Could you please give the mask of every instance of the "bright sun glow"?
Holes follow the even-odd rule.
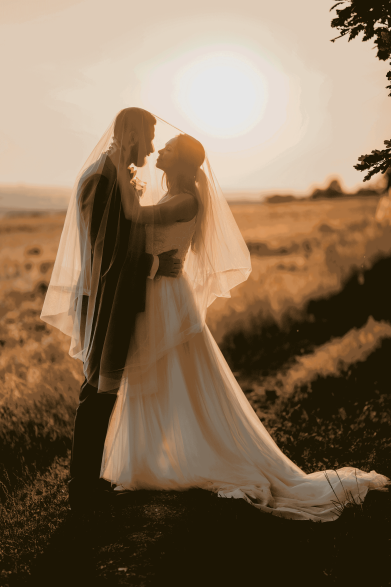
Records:
[[[176,84],[175,98],[184,115],[200,128],[203,132],[216,137],[227,138],[244,134],[251,130],[262,118],[267,104],[268,96],[267,81],[260,71],[249,60],[230,52],[218,52],[194,61],[179,71],[176,77]]]

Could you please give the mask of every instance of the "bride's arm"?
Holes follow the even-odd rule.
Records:
[[[189,221],[196,216],[198,209],[198,203],[196,199],[193,195],[186,193],[181,193],[172,197],[166,202],[152,206],[139,206],[137,213],[137,218],[133,218],[139,223],[144,224],[171,224],[175,222],[182,221],[182,222]]]
[[[129,175],[125,177],[119,178],[122,206],[126,218],[141,224],[170,224],[179,221],[189,221],[197,214],[198,208],[198,204],[197,200],[193,195],[186,193],[177,194],[171,198],[166,202],[152,206],[141,206],[134,188],[129,182]]]

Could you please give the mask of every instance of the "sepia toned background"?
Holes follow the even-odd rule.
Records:
[[[316,186],[324,187],[330,176],[339,176],[346,190],[357,189],[363,178],[352,166],[359,155],[379,146],[390,129],[386,80],[387,63],[376,60],[373,44],[347,41],[329,42],[339,34],[330,27],[332,4],[325,0],[291,2],[215,1],[182,2],[175,0],[136,4],[114,0],[109,5],[103,0],[2,0],[0,22],[0,53],[2,77],[2,107],[0,119],[0,183],[71,186],[80,167],[117,112],[128,105],[140,105],[181,129],[197,136],[205,145],[221,185],[227,191],[252,191],[263,194],[284,192],[306,194]]]
[[[387,64],[376,60],[371,42],[329,41],[338,35],[331,27],[330,1],[269,2],[172,1],[135,4],[117,0],[108,3],[101,0],[0,0],[0,54],[2,79],[0,121],[0,400],[2,461],[0,467],[0,497],[5,504],[15,495],[11,513],[0,512],[6,528],[14,528],[15,512],[24,503],[31,520],[45,497],[46,517],[22,522],[18,531],[10,529],[1,559],[11,574],[30,573],[33,558],[48,549],[54,530],[66,522],[67,504],[64,489],[70,452],[74,412],[83,375],[81,363],[68,357],[69,338],[41,321],[39,316],[53,266],[75,174],[120,108],[139,105],[202,141],[251,253],[253,270],[248,280],[233,290],[231,299],[217,299],[208,311],[208,324],[251,404],[283,451],[307,472],[347,465],[391,475],[390,444],[391,430],[390,377],[387,369],[391,348],[391,227],[375,220],[376,207],[387,186],[383,175],[363,184],[363,175],[352,167],[359,156],[381,145],[391,128],[386,83]],[[145,571],[145,532],[151,541],[158,540],[152,515],[145,513],[145,531],[133,534],[136,560],[125,568]],[[98,543],[100,574],[113,578],[122,564],[120,544],[115,541],[111,555]],[[162,496],[157,510],[167,525],[172,506]]]

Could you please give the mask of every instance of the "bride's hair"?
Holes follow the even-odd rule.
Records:
[[[181,134],[176,137],[175,147],[177,152],[177,168],[170,180],[175,182],[176,187],[179,192],[188,192],[197,196],[196,179],[196,175],[205,159],[205,152],[204,148],[200,142],[194,138],[186,134]],[[169,191],[171,182],[165,173],[163,179]]]
[[[181,134],[176,137],[175,147],[177,152],[177,168],[172,177],[179,194],[180,192],[189,193],[195,196],[198,202],[197,225],[192,244],[193,251],[197,249],[197,244],[202,232],[205,219],[208,202],[205,193],[205,188],[200,191],[197,187],[197,184],[206,183],[202,180],[206,177],[201,167],[205,160],[205,151],[203,146],[199,141],[187,134]],[[168,190],[170,190],[170,180],[165,172],[162,179]]]

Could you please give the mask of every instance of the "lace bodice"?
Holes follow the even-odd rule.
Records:
[[[157,255],[163,252],[178,248],[178,251],[174,257],[184,260],[189,249],[196,225],[196,217],[187,222],[175,222],[174,224],[164,225],[159,224],[151,225],[146,225],[146,252],[152,254]]]

